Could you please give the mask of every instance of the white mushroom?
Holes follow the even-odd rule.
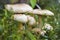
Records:
[[[38,9],[34,9],[33,12],[33,14],[37,14],[39,17],[39,21],[38,19],[40,28],[42,27],[42,17],[43,15],[50,16],[54,16],[54,13],[48,10],[44,10]]]
[[[30,29],[30,26],[32,29],[32,24],[33,26],[36,22],[34,18],[35,17],[29,16],[31,15],[19,14],[14,14],[13,16],[14,20],[19,21],[20,22],[19,26],[22,30],[23,26],[22,23],[28,23]]]
[[[14,17],[14,20],[18,21],[23,23],[27,23],[28,22],[29,25],[34,25],[37,22],[35,21],[34,17],[31,16],[29,15],[25,15],[25,14],[15,14],[13,16]],[[29,22],[28,22],[29,21]]]
[[[19,25],[18,25],[20,30],[23,30],[24,28],[23,24],[22,23],[27,23],[28,21],[27,15],[21,14],[15,14],[11,17],[13,17],[13,19],[19,22],[20,22]]]
[[[27,18],[28,16],[28,22],[29,20],[28,24],[30,25],[34,25],[36,23],[36,19],[35,21],[34,17],[28,15]]]
[[[30,5],[23,3],[19,4],[9,4],[5,5],[5,8],[9,11],[13,11],[15,13],[27,13],[25,12],[30,13],[32,13],[33,9]]]
[[[27,16],[23,14],[15,14],[13,15],[14,19],[15,20],[23,23],[27,23],[28,21]]]
[[[42,15],[53,16],[54,14],[54,13],[48,10],[46,10],[37,9],[33,10],[34,15],[35,14]]]

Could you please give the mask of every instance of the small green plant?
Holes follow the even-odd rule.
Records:
[[[30,0],[30,3],[33,8],[34,8],[37,2],[37,0]]]

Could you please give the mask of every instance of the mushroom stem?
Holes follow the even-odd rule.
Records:
[[[39,20],[38,18],[39,24],[38,23],[40,29],[41,27],[42,29],[42,17],[43,16],[39,15]],[[37,3],[36,5],[39,9],[40,11],[41,9],[41,8]]]
[[[28,24],[28,28],[29,26],[28,30],[32,30],[32,26]]]
[[[19,30],[23,30],[23,25],[24,24],[20,23],[19,23],[18,27],[19,25]]]
[[[29,16],[28,14],[28,22],[29,30],[31,30],[33,25],[36,23],[36,22],[33,16]]]
[[[42,16],[40,14],[38,20],[39,24],[38,22],[39,28],[42,28]]]

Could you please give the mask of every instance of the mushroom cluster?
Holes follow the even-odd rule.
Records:
[[[45,9],[45,10],[42,10],[42,9],[34,9],[29,5],[24,3],[21,3],[21,4],[7,4],[7,5],[5,5],[5,7],[8,11],[13,11],[14,12],[14,15],[12,15],[13,16],[13,19],[17,21],[20,22],[20,27],[23,27],[23,23],[28,24],[28,25],[31,25],[31,26],[34,25],[38,23],[36,22],[35,18],[32,16],[31,15],[26,15],[25,13],[28,13],[28,14],[34,14],[34,15],[38,15],[39,18],[38,19],[39,20],[39,25],[41,27],[41,19],[43,15],[46,15],[46,16],[54,16],[54,13],[48,10]],[[40,28],[35,28],[35,29],[32,29],[34,32],[39,32],[41,34],[43,33],[44,36],[44,33],[46,33],[45,31],[41,32]],[[40,32],[41,32],[41,33]]]

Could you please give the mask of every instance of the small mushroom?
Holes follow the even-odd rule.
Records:
[[[25,14],[15,14],[13,16],[14,17],[14,20],[16,20],[23,23],[27,23],[28,22],[29,25],[34,25],[37,22],[35,21],[34,17],[31,16],[29,15],[25,15]],[[28,22],[29,21],[29,22]]]
[[[39,28],[34,28],[33,27],[32,32],[39,33],[40,35],[41,29]]]
[[[29,27],[30,27],[36,23],[35,19],[33,19],[35,18],[29,15],[21,14],[14,14],[13,16],[14,20],[19,21],[21,23],[19,24],[22,28],[22,23],[28,23]]]
[[[54,16],[54,13],[48,10],[44,10],[38,9],[34,9],[33,12],[33,14],[35,14],[39,15],[39,21],[38,19],[40,28],[42,27],[42,15],[50,16]]]
[[[28,18],[28,22],[29,30],[31,30],[33,25],[37,24],[36,23],[36,20],[34,19],[35,18],[29,15],[27,16]]]
[[[13,17],[15,18],[13,19],[22,23],[27,23],[28,21],[27,16],[23,14],[14,14]]]
[[[44,30],[39,29],[41,28],[33,28],[32,31],[33,32],[37,34],[37,33],[43,36],[45,35],[46,31]]]
[[[13,19],[19,22],[20,22],[18,26],[19,26],[20,30],[21,30],[26,27],[23,27],[23,24],[21,23],[27,23],[28,21],[27,16],[23,14],[15,14],[11,17],[13,17]]]
[[[5,8],[9,11],[13,11],[15,13],[32,13],[33,9],[30,5],[23,3],[19,4],[9,4],[5,5]]]
[[[28,24],[30,25],[34,25],[36,23],[36,19],[35,21],[34,17],[28,15],[27,18],[28,16],[28,22],[29,20]]]

